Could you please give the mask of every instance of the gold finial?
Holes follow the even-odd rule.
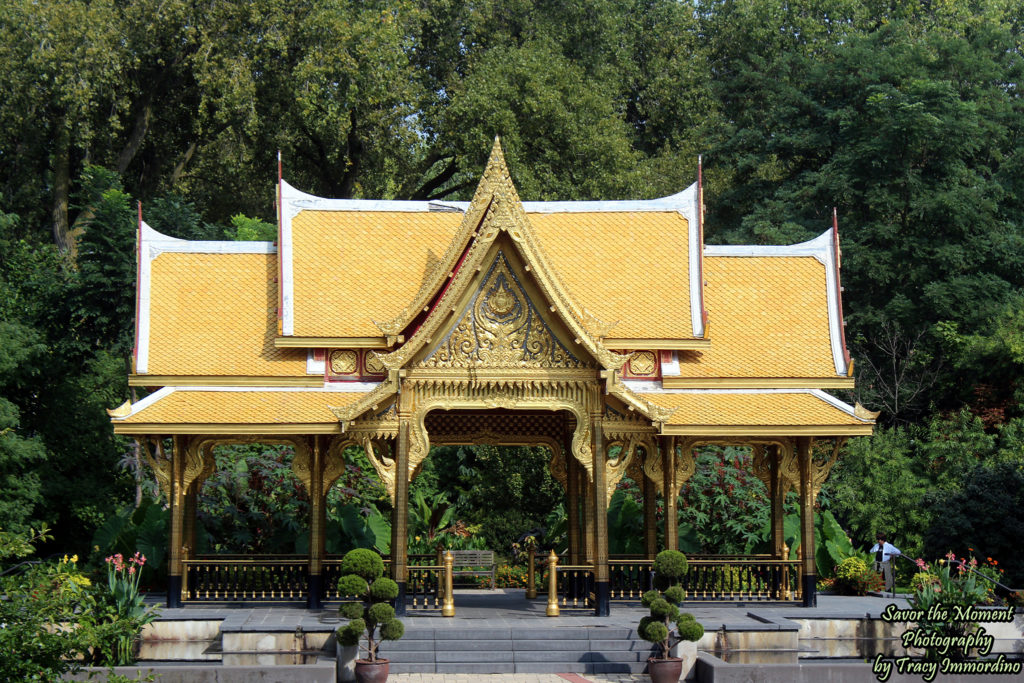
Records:
[[[113,418],[124,418],[130,415],[132,410],[132,406],[130,398],[117,408],[107,410],[108,415]]]
[[[854,413],[855,417],[866,420],[876,420],[879,416],[881,411],[870,411],[858,402],[855,404]]]

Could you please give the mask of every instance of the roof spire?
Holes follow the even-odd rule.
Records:
[[[490,195],[502,198],[515,203],[519,202],[518,193],[512,182],[501,145],[500,136],[496,136],[482,177],[472,200],[472,204],[479,206],[481,202],[489,203]]]

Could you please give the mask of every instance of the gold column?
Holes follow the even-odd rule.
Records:
[[[563,449],[566,459],[566,469],[567,489],[566,498],[568,537],[568,546],[569,564],[578,565],[580,561],[580,527],[581,523],[579,505],[579,472],[582,468],[578,464],[571,452],[571,436],[568,446]]]
[[[583,494],[581,502],[582,532],[583,549],[581,554],[584,564],[593,564],[595,556],[594,531],[594,516],[593,491],[586,470],[582,467],[577,467],[581,490]]]
[[[183,569],[182,558],[182,548],[184,541],[184,520],[186,489],[184,482],[187,443],[185,436],[174,436],[171,457],[170,496],[169,494],[170,520],[168,578],[168,587],[167,606],[173,608],[181,606],[181,590]]]
[[[644,519],[644,542],[645,554],[648,559],[653,559],[657,553],[657,522],[656,518],[657,496],[656,484],[642,469],[642,483]],[[653,453],[648,453],[645,447],[644,452],[644,459],[658,457]]]
[[[783,559],[783,548],[785,544],[784,531],[784,506],[786,493],[780,471],[782,449],[776,445],[769,445],[768,449],[770,469],[769,488],[769,495],[771,503],[771,550],[773,557]]]
[[[323,591],[322,572],[325,549],[326,514],[324,482],[324,453],[320,437],[313,436],[310,457],[310,518],[309,575],[308,604],[310,608],[318,609],[321,605],[321,596]]]
[[[816,579],[814,521],[814,498],[812,476],[812,463],[811,459],[813,439],[809,437],[798,437],[797,442],[797,453],[800,475],[801,536],[803,600],[805,606],[816,606]]]
[[[197,493],[203,481],[196,479],[188,488],[184,501],[183,522],[184,526],[183,533],[183,546],[188,547],[188,557],[196,557]]]
[[[678,550],[678,517],[677,506],[678,488],[676,480],[676,439],[673,435],[660,438],[662,450],[662,467],[664,502],[665,524],[665,540],[664,544],[666,549]]]
[[[410,428],[411,415],[405,404],[406,392],[400,399],[400,406],[407,409],[399,411],[399,430],[395,452],[395,502],[392,518],[391,557],[392,578],[398,583],[399,591],[395,606],[396,613],[400,615],[405,613],[405,596],[407,577],[408,555],[408,527],[409,464]]]
[[[447,617],[454,617],[456,613],[453,596],[453,556],[450,550],[445,553],[444,558],[443,573],[444,593],[442,611],[442,616]]]
[[[594,538],[595,606],[595,616],[607,616],[609,612],[610,591],[609,554],[607,511],[607,483],[605,443],[603,438],[602,403],[599,395],[591,402],[590,411],[592,434],[592,456],[594,479],[592,504],[594,519],[593,534]]]

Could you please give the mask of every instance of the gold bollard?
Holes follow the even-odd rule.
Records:
[[[453,594],[453,557],[450,551],[445,553],[444,562],[444,586],[445,586],[442,611],[442,616],[447,617],[455,617],[455,610]]]
[[[553,548],[550,553],[547,561],[549,574],[548,591],[548,600],[546,612],[546,616],[551,617],[557,617],[560,613],[558,602],[557,583],[557,573],[558,557]]]
[[[527,578],[526,599],[537,599],[537,593],[535,577],[535,548],[531,545],[528,550],[528,565]]]

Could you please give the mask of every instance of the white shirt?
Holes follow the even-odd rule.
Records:
[[[889,562],[892,556],[901,555],[901,551],[891,544],[887,542],[880,544],[876,543],[870,550],[872,554],[876,553],[880,548],[883,553],[882,562]]]

